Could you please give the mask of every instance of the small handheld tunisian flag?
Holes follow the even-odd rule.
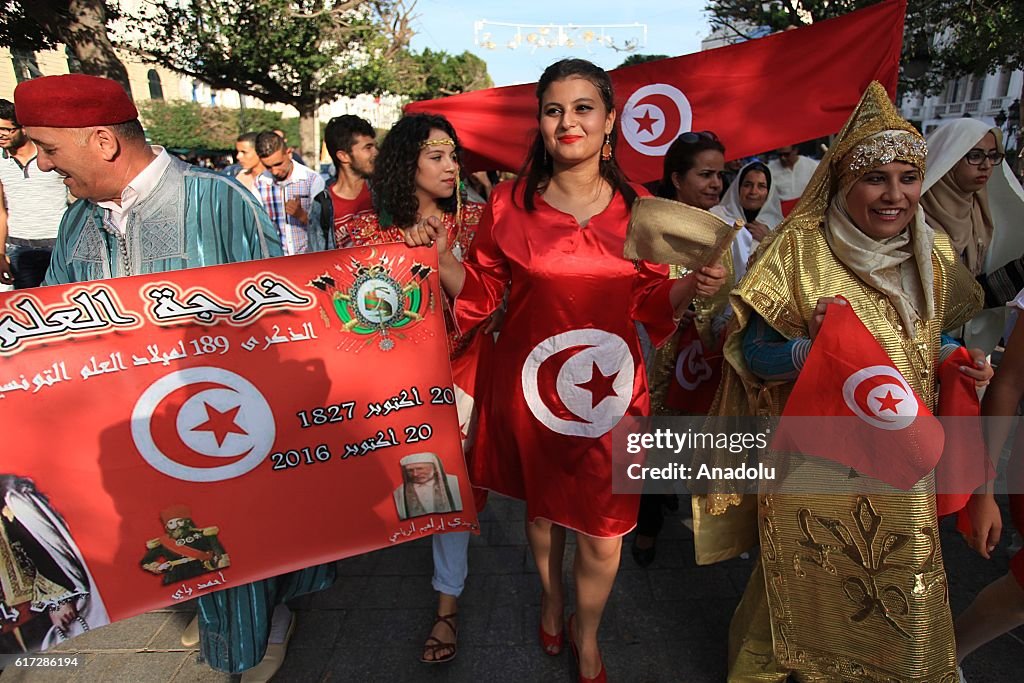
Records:
[[[961,366],[972,365],[973,360],[965,348],[960,347],[941,364],[938,375],[940,386],[938,412],[945,434],[945,445],[942,456],[936,468],[935,482],[937,511],[939,516],[954,513],[963,508],[973,491],[996,475],[989,459],[981,429],[980,404],[975,386],[975,380],[960,371]]]
[[[895,94],[907,0],[887,0],[861,10],[801,28],[690,55],[648,62],[611,71],[620,134],[614,153],[621,167],[633,181],[645,182],[661,177],[663,158],[672,142],[683,132],[713,129],[726,147],[728,160],[754,155],[782,146],[831,134],[842,126],[871,80],[880,80],[891,96]],[[472,170],[518,170],[525,159],[538,122],[534,83],[469,92],[434,100],[410,103],[405,109],[409,114],[426,112],[444,115],[452,123],[467,154],[466,165]]]
[[[831,460],[850,467],[860,473],[905,490],[910,488],[936,466],[942,452],[944,436],[942,426],[916,394],[848,304],[829,304],[823,323],[786,405],[771,448],[777,450],[798,452]]]
[[[686,414],[707,414],[713,402],[721,377],[724,357],[722,343],[718,343],[712,348],[706,348],[695,324],[691,324],[680,332],[674,371],[666,392],[665,405]]]

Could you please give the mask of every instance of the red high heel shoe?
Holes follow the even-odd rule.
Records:
[[[606,670],[603,666],[602,660],[600,672],[595,676],[590,678],[583,676],[580,667],[579,654],[575,642],[575,613],[570,616],[566,626],[568,633],[569,644],[576,666],[578,679],[578,683],[607,683],[607,679]]]
[[[564,626],[557,634],[553,635],[546,632],[543,625],[544,599],[542,594],[541,603],[541,615],[538,628],[539,638],[542,649],[547,655],[552,656],[560,655],[563,649],[564,639]]]

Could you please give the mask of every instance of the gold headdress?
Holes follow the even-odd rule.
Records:
[[[817,228],[829,205],[830,200],[840,189],[848,186],[873,168],[894,161],[902,161],[913,165],[925,173],[926,142],[916,128],[901,116],[882,85],[874,80],[864,92],[860,101],[826,153],[796,206],[784,222],[760,245],[759,252],[763,252],[774,239],[787,228]]]

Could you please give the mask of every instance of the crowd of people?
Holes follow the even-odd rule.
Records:
[[[679,505],[674,496],[617,494],[612,491],[613,426],[624,416],[683,414],[665,405],[664,393],[679,336],[691,331],[725,356],[711,411],[720,415],[781,415],[825,318],[837,305],[852,309],[928,409],[937,406],[937,366],[963,345],[971,358],[960,369],[984,394],[983,415],[1015,416],[1024,393],[1024,333],[1005,324],[1007,309],[1024,307],[1024,272],[1018,238],[1024,195],[1006,166],[999,130],[974,119],[953,120],[926,138],[900,116],[880,85],[872,84],[819,163],[786,146],[771,160],[726,161],[728,151],[714,131],[683,132],[664,155],[662,180],[650,188],[628,181],[617,163],[618,126],[611,81],[602,68],[572,58],[548,66],[537,83],[537,131],[518,175],[498,185],[494,174],[467,174],[457,131],[442,116],[410,113],[397,122],[378,147],[375,130],[358,116],[338,116],[327,125],[324,141],[337,173],[329,182],[297,160],[280,132],[246,132],[236,141],[238,169],[229,176],[188,165],[147,142],[134,105],[116,82],[84,75],[44,77],[19,84],[13,103],[0,99],[0,236],[7,244],[0,279],[21,289],[390,242],[438,252],[452,372],[464,387],[481,375],[471,434],[463,444],[478,509],[491,492],[526,501],[526,533],[540,580],[539,645],[544,656],[559,656],[568,645],[579,681],[606,681],[598,635],[626,536],[635,530],[631,555],[641,567],[653,563],[665,508]],[[1024,621],[1024,555],[954,623],[937,532],[938,512],[931,474],[905,492],[866,493],[846,467],[810,457],[785,471],[796,492],[748,494],[712,487],[697,503],[730,523],[709,527],[719,534],[756,527],[761,553],[730,629],[729,681],[957,680],[959,663],[977,647]],[[183,637],[213,667],[251,681],[268,681],[281,665],[295,621],[286,601],[331,585],[335,567],[328,564],[203,596]],[[622,257],[632,204],[652,194],[745,224],[719,261],[692,271]],[[449,662],[458,652],[458,601],[468,573],[468,531],[432,537],[437,610],[421,651],[424,664]],[[966,541],[986,558],[994,551],[1002,526],[991,481],[965,500]],[[536,378],[543,350],[584,346],[555,390],[569,411],[590,419],[578,422],[538,410],[547,390]],[[563,568],[567,533],[577,535],[571,598]],[[395,492],[398,508],[422,505],[415,484]],[[1009,433],[988,434],[996,462]],[[987,359],[1001,342],[1007,348],[997,373]],[[1024,525],[1024,504],[1014,499],[1014,521]],[[874,537],[887,539],[880,560],[871,548]]]

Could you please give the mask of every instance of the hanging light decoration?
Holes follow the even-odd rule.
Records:
[[[594,25],[525,24],[479,20],[474,23],[474,42],[477,46],[491,50],[501,49],[516,50],[527,47],[532,53],[538,49],[559,47],[571,49],[582,48],[590,53],[599,48],[610,49],[621,52],[633,52],[646,47],[647,35],[647,25],[642,23]]]

